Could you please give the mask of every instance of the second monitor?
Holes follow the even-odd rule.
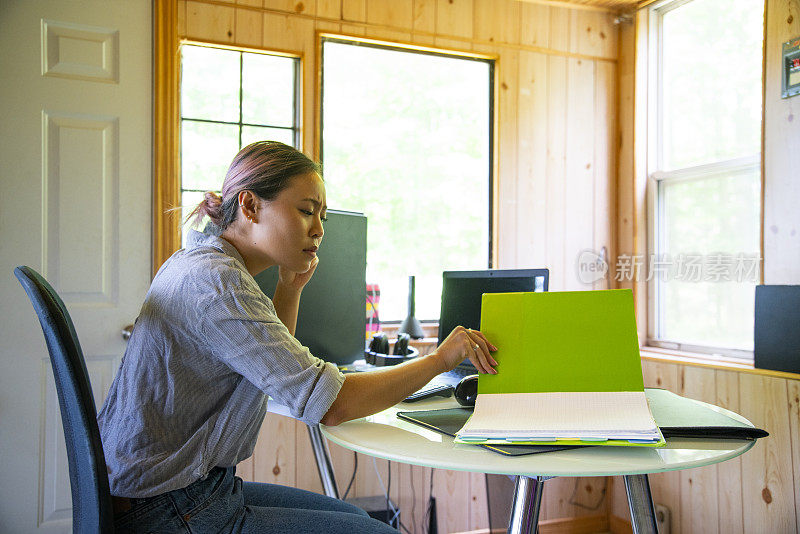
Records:
[[[318,252],[320,262],[313,276],[303,290],[297,321],[295,336],[315,356],[338,365],[345,365],[364,357],[364,348],[366,321],[366,263],[367,219],[363,214],[329,209],[327,213],[328,219],[324,227],[324,237]],[[278,268],[274,266],[254,277],[264,293],[271,297],[274,293],[278,277]]]

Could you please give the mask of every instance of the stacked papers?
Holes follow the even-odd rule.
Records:
[[[628,443],[656,444],[664,440],[650,412],[644,392],[630,391],[626,392],[566,392],[487,394],[480,395],[472,416],[456,436],[457,441],[469,442],[537,444],[550,442],[575,441],[595,443],[621,441]]]

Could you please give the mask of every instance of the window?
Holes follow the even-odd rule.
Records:
[[[752,358],[753,336],[754,287],[760,279],[760,149],[761,145],[763,1],[695,0],[657,3],[651,10],[650,92],[649,208],[650,252],[648,275],[650,301],[649,344],[671,348]]]
[[[325,173],[328,207],[360,211],[368,216],[368,242],[367,283],[378,283],[381,292],[379,308],[381,321],[402,320],[407,314],[408,275],[416,275],[416,317],[425,321],[439,318],[442,270],[484,269],[491,265],[491,227],[493,62],[489,59],[393,47],[370,42],[323,38],[322,123],[321,155]]]
[[[258,140],[274,140],[298,147],[298,77],[299,59],[268,54],[185,44],[181,46],[181,114],[180,118],[181,138],[181,202],[184,218],[202,200],[204,192],[211,190],[218,191],[231,160],[241,147]],[[188,226],[184,226],[183,242]]]

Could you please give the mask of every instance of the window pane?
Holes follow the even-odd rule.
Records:
[[[323,152],[328,207],[362,211],[369,217],[367,281],[381,285],[380,320],[401,320],[407,313],[408,275],[416,275],[416,316],[421,319],[439,318],[442,270],[485,269],[488,264],[490,161],[490,90],[491,66],[488,62],[329,42],[324,42],[323,87]]]
[[[181,86],[181,117],[220,121],[239,122],[239,102],[240,52],[198,46],[184,45],[181,48],[182,53]]]
[[[659,338],[691,344],[752,350],[753,336],[754,286],[758,283],[759,225],[759,204],[760,184],[758,167],[707,178],[660,184],[664,221],[664,246],[662,251],[668,255],[672,269],[668,281],[659,282],[658,289],[663,308]]]
[[[250,126],[243,126],[242,131],[242,147],[246,146],[253,142],[266,140],[279,141],[294,147],[294,134],[293,130],[277,128],[254,127]]]
[[[695,0],[665,13],[662,26],[663,156],[662,170],[674,169],[756,154],[760,151],[761,94],[763,22],[763,1]]]
[[[245,53],[243,57],[242,78],[242,102],[243,122],[247,123],[291,127],[294,123],[295,71],[298,60],[291,58],[251,53]]]
[[[239,127],[235,125],[196,122],[183,120],[182,124],[181,137],[182,189],[216,190],[220,188],[231,161],[239,149]]]

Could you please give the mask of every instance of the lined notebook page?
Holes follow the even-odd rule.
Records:
[[[565,392],[482,394],[478,397],[473,415],[458,435],[497,437],[512,437],[551,436],[555,437],[602,436],[610,438],[626,436],[636,437],[657,432],[656,424],[650,412],[644,391],[628,391],[624,392]]]

